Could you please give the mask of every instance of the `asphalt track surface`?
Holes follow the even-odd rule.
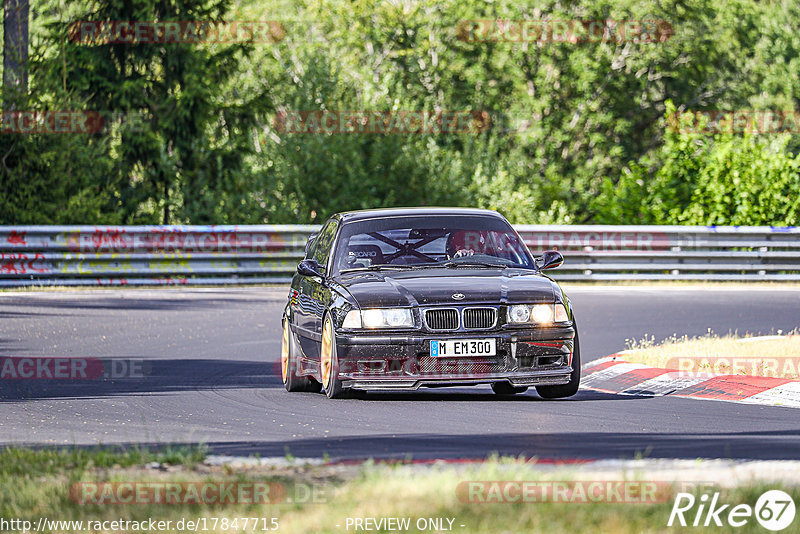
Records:
[[[650,457],[800,459],[800,410],[666,397],[628,397],[582,390],[572,399],[542,401],[533,390],[509,400],[495,396],[487,386],[371,394],[362,399],[329,400],[320,394],[288,394],[283,388],[276,363],[280,347],[280,315],[287,292],[284,288],[106,290],[0,293],[0,356],[78,357],[147,360],[143,378],[86,381],[0,380],[0,444],[62,445],[204,443],[215,453],[241,455],[320,457],[327,453],[331,458],[481,458],[494,452],[552,459]],[[800,288],[704,287],[638,287],[566,286],[578,318],[585,362],[625,348],[625,339],[653,335],[658,340],[673,335],[736,331],[766,334],[800,326]]]

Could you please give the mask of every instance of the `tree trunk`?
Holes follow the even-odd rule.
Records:
[[[164,187],[164,197],[163,220],[163,225],[170,225],[170,217],[169,194],[169,182],[165,180]]]
[[[29,0],[3,0],[4,16],[3,85],[3,102],[5,109],[14,109],[16,105],[27,93],[28,81],[27,69],[29,32]]]

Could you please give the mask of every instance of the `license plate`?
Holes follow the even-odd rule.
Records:
[[[464,356],[492,356],[496,355],[496,339],[490,338],[488,339],[471,339],[455,340],[431,341],[430,348],[430,356],[435,357]]]

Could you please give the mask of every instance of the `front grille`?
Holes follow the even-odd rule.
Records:
[[[463,324],[465,329],[488,329],[494,327],[496,320],[496,309],[492,308],[467,308],[463,310]]]
[[[458,312],[456,309],[448,308],[446,309],[439,309],[427,310],[425,314],[425,319],[427,327],[431,330],[457,330],[459,325]]]

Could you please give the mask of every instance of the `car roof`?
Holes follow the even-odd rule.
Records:
[[[338,213],[333,216],[338,218],[344,223],[377,218],[438,215],[475,216],[486,216],[502,218],[500,214],[494,210],[475,208],[447,207],[405,207],[403,208],[387,208],[362,210],[343,212]]]

